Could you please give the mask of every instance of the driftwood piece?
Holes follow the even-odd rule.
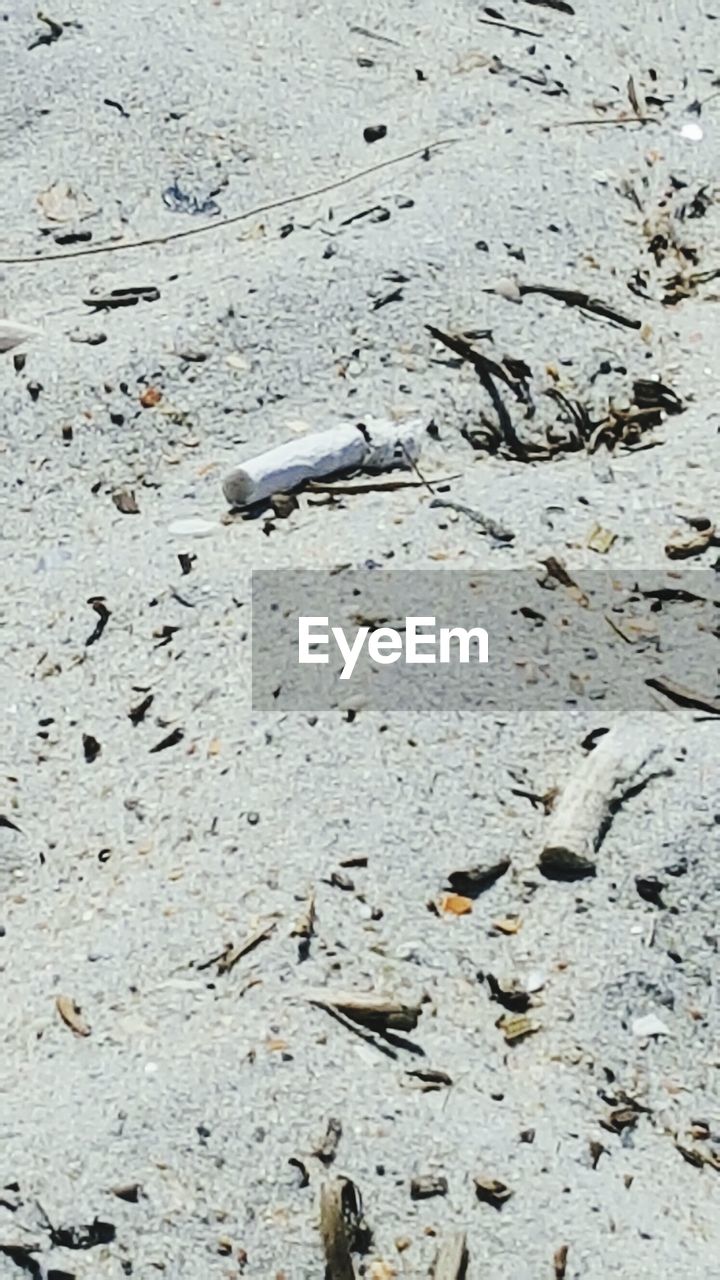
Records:
[[[445,1196],[448,1192],[448,1183],[446,1178],[442,1175],[429,1174],[412,1177],[410,1185],[410,1192],[412,1200],[421,1200],[438,1196]]]
[[[0,353],[6,353],[37,336],[40,331],[36,328],[12,321],[0,319]]]
[[[597,852],[616,810],[626,797],[641,790],[652,778],[673,772],[668,765],[663,766],[664,743],[658,740],[657,724],[628,719],[619,722],[599,740],[597,746],[585,757],[560,794],[551,815],[539,862],[541,870],[551,876],[572,878],[595,873]]]
[[[223,481],[223,493],[230,506],[242,507],[263,501],[274,494],[291,491],[308,480],[317,480],[355,470],[382,471],[412,467],[419,456],[421,423],[417,419],[400,426],[384,420],[368,420],[362,423],[344,423],[327,431],[313,433],[288,441],[248,460],[228,474]]]
[[[340,991],[315,990],[306,993],[306,998],[313,1004],[336,1011],[374,1031],[384,1032],[389,1030],[407,1032],[415,1029],[422,1010],[419,1005],[407,1005],[391,997],[377,993],[359,993]]]
[[[466,1234],[461,1231],[450,1236],[441,1244],[436,1257],[433,1272],[433,1280],[465,1280],[468,1262],[468,1252],[466,1242]]]
[[[501,1180],[493,1177],[475,1176],[474,1181],[476,1196],[482,1202],[490,1205],[497,1210],[501,1210],[503,1206],[514,1194],[510,1187]]]
[[[337,1179],[324,1183],[320,1193],[320,1227],[326,1263],[326,1280],[355,1280],[355,1272],[350,1253],[350,1245],[343,1212],[343,1180]]]

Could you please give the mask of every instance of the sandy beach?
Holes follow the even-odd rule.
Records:
[[[0,17],[0,318],[39,331],[0,357],[0,702],[5,712],[0,774],[0,1280],[240,1280],[481,1280],[711,1279],[719,1252],[720,1118],[718,1111],[718,672],[689,657],[680,696],[656,686],[645,729],[660,761],[638,787],[616,779],[591,874],[567,880],[544,875],[540,856],[568,785],[621,714],[602,703],[426,713],[369,707],[349,692],[333,707],[252,706],[252,571],[531,571],[560,562],[570,617],[577,575],[676,572],[677,619],[715,608],[702,640],[717,650],[720,229],[720,5],[684,0],[621,3],[437,0],[257,4],[257,0],[67,0],[40,16],[30,0],[13,0]],[[312,493],[249,512],[229,512],[221,481],[233,467],[280,442],[369,417],[422,424],[419,468],[390,473],[418,483]],[[363,1200],[332,1258],[321,1225],[321,1201],[354,1186]],[[356,1019],[337,993],[386,997],[400,1012]],[[626,643],[629,664],[660,618],[658,599]],[[460,1232],[465,1263],[441,1260]],[[662,641],[648,640],[647,661],[662,667]]]

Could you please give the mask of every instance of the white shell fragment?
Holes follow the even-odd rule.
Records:
[[[0,353],[6,353],[37,336],[40,331],[36,328],[21,323],[8,320],[0,319]]]
[[[291,491],[308,479],[320,479],[352,470],[383,471],[411,466],[419,456],[421,424],[418,418],[400,425],[385,420],[365,419],[361,426],[351,423],[345,423],[325,431],[302,436],[286,442],[248,460],[225,477],[223,484],[224,495],[231,506],[241,507],[264,500],[274,494]]]
[[[185,537],[200,537],[209,536],[222,528],[218,522],[210,521],[198,516],[179,517],[168,525],[168,531],[172,536]]]
[[[704,135],[703,130],[701,125],[695,122],[691,122],[683,125],[680,130],[681,136],[685,139],[692,142],[698,142],[702,141]]]
[[[642,1039],[651,1037],[666,1036],[671,1034],[670,1030],[661,1020],[656,1014],[652,1013],[634,1020],[632,1026],[633,1034],[637,1037]]]

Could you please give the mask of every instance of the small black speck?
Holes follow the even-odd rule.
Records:
[[[85,759],[88,763],[92,763],[98,757],[101,752],[101,745],[91,734],[83,734],[82,738],[83,748]]]

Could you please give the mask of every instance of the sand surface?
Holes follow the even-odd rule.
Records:
[[[1,313],[40,328],[23,366],[1,355],[0,538],[3,740],[0,749],[0,1278],[319,1280],[325,1267],[318,1224],[320,1184],[341,1175],[359,1187],[373,1240],[354,1272],[374,1280],[428,1278],[440,1240],[465,1230],[471,1279],[711,1278],[720,1256],[717,960],[718,720],[658,699],[657,734],[671,767],[619,810],[601,848],[594,880],[549,882],[536,867],[548,820],[537,798],[567,782],[590,731],[609,725],[602,706],[535,716],[256,713],[250,702],[250,570],[264,568],[482,569],[532,565],[552,554],[572,569],[667,569],[666,541],[691,518],[718,519],[720,220],[718,189],[720,7],[711,0],[574,1],[574,15],[525,0],[394,0],[261,4],[254,0],[62,0],[54,33],[28,0],[14,0],[0,16],[0,259]],[[424,420],[423,474],[459,476],[445,492],[515,533],[502,544],[419,488],[363,493],[318,506],[305,494],[288,518],[224,519],[223,474],[276,441],[367,415]],[[473,369],[428,335],[427,323],[449,333],[491,331],[479,349],[529,364],[539,387],[557,386],[602,418],[611,396],[628,406],[637,379],[660,379],[684,404],[629,446],[530,462],[479,446],[493,411]],[[385,992],[422,1008],[418,1027],[398,1044],[355,1034],[305,998],[318,987]],[[460,917],[431,911],[451,871],[508,857],[513,866]],[[508,1046],[484,974],[531,985],[536,1033]],[[540,293],[509,301],[513,283],[572,287],[642,324],[623,328]],[[51,261],[32,259],[171,235],[208,224],[214,229],[169,243]],[[84,300],[139,286],[159,291],[132,307],[98,311]],[[226,973],[206,963],[267,925],[273,930]],[[315,893],[315,938],[303,963],[291,930]],[[500,1209],[475,1198],[474,1177],[500,1179],[514,1194]],[[430,1174],[447,1178],[446,1196],[413,1200],[410,1180]],[[559,405],[540,391],[532,432],[552,433]],[[333,1164],[315,1156],[331,1116],[343,1126]],[[639,896],[636,875],[664,881],[663,908]],[[453,1082],[424,1092],[409,1070],[444,1071]],[[596,523],[617,537],[604,557],[586,545]],[[296,198],[408,153],[414,154],[322,194]],[[220,213],[172,210],[170,188]],[[664,1034],[636,1035],[632,1023],[655,1014]],[[679,568],[713,570],[713,545]],[[132,491],[138,512],[125,515],[113,499]],[[615,1133],[601,1123],[623,1108],[631,1114]]]

